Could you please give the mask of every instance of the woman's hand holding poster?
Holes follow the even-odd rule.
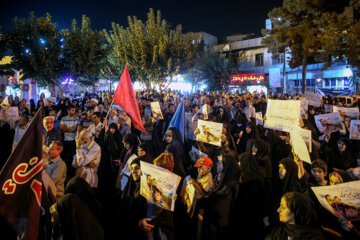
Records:
[[[334,112],[334,113],[323,114],[319,115],[315,115],[315,122],[317,127],[321,133],[323,133],[328,130],[329,130],[333,131],[331,132],[340,131],[344,129],[344,127],[339,114],[338,112]]]
[[[269,99],[267,103],[267,109],[265,117],[265,122],[264,127],[278,130],[282,130],[285,126],[294,125],[298,126],[300,121],[300,104],[301,104],[299,100],[273,100]]]
[[[175,199],[176,191],[180,182],[181,177],[165,169],[155,165],[140,161],[140,166],[142,174],[140,179],[141,183],[140,188],[140,194],[146,198],[149,201],[167,210],[174,211],[175,203]]]
[[[329,211],[338,218],[352,221],[360,219],[360,181],[353,181],[345,183],[329,186],[312,187],[312,190],[323,207]]]
[[[221,146],[221,137],[223,125],[222,123],[211,122],[209,121],[198,120],[198,126],[194,133],[196,136],[196,140],[199,141],[211,144],[218,146]]]

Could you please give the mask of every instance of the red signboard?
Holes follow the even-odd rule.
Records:
[[[262,83],[265,79],[265,74],[263,73],[255,73],[253,74],[235,74],[231,75],[231,82],[234,83],[241,83],[246,81],[250,81],[258,84]]]

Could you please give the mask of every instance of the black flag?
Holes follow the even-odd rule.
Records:
[[[39,224],[41,197],[42,183],[41,172],[43,168],[42,165],[42,109],[40,108],[7,161],[0,173],[0,216],[10,224],[11,224],[16,231],[20,239],[24,239],[33,240],[37,239]]]

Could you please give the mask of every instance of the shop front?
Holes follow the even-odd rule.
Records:
[[[251,93],[255,92],[259,95],[262,91],[263,92],[267,95],[268,90],[266,86],[266,77],[264,73],[254,73],[250,74],[235,74],[231,75],[231,78],[229,87],[230,91],[234,92],[238,91],[242,93],[250,92]]]

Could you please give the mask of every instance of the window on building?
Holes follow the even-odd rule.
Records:
[[[336,78],[331,78],[331,86],[336,86]]]
[[[284,57],[283,53],[279,53],[277,57],[272,59],[272,65],[274,65],[284,63]]]
[[[263,61],[264,54],[262,53],[258,54],[256,54],[255,57],[255,66],[264,66],[264,59]]]
[[[302,81],[300,80],[295,80],[295,86],[297,87],[301,87],[302,83]]]
[[[349,85],[349,79],[345,78],[344,79],[344,86],[348,87]]]
[[[311,86],[311,79],[306,79],[306,86]]]
[[[330,80],[328,79],[324,79],[325,85],[327,87],[331,86],[330,85]]]

